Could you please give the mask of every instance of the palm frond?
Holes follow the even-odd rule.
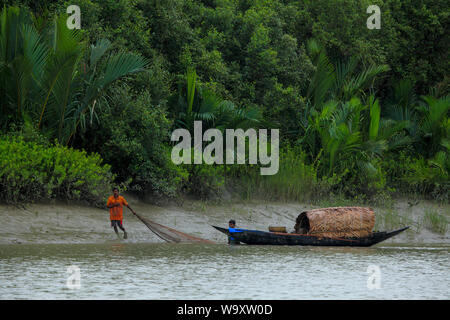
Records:
[[[369,138],[370,140],[374,140],[378,137],[378,133],[380,125],[380,117],[381,109],[377,98],[375,101],[375,97],[372,95],[369,99],[370,117],[369,134]]]
[[[314,65],[316,69],[308,87],[306,95],[307,99],[311,100],[316,107],[316,108],[320,108],[325,101],[330,89],[335,81],[335,71],[333,66],[329,60],[323,48],[319,47],[315,41],[309,41],[308,43],[309,51],[313,57]]]
[[[358,64],[358,60],[356,56],[352,56],[346,63],[338,61],[336,64],[335,69],[335,79],[334,90],[336,94],[336,96],[340,97],[341,96],[341,92],[347,78],[355,71],[356,67]]]
[[[111,46],[111,42],[107,39],[100,39],[95,45],[91,45],[90,50],[90,56],[89,61],[91,68],[94,68],[97,63],[105,53]]]
[[[367,68],[358,74],[350,78],[344,85],[343,90],[345,97],[350,97],[367,88],[374,81],[375,77],[382,73],[390,70],[389,65],[372,65]]]
[[[186,76],[187,82],[187,100],[188,114],[192,113],[193,108],[193,104],[194,98],[197,75],[194,69],[188,69]]]
[[[106,61],[106,68],[103,74],[97,82],[97,87],[103,89],[105,88],[114,81],[124,76],[135,73],[144,71],[149,62],[146,59],[137,54],[124,52],[117,53],[119,54],[110,55]]]

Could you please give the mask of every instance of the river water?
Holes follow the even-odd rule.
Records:
[[[111,243],[102,244],[68,244],[0,245],[0,299],[446,299],[450,299],[449,244],[427,246],[417,245],[380,245],[369,248],[257,246],[243,246],[184,244],[159,244]]]

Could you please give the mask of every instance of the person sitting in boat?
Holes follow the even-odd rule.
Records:
[[[123,218],[123,207],[124,205],[129,208],[134,215],[135,213],[133,210],[128,204],[124,197],[119,195],[119,190],[116,186],[113,190],[113,195],[108,198],[107,205],[108,210],[109,209],[110,213],[111,227],[113,227],[116,234],[119,236],[117,226],[124,232],[123,238],[127,240],[127,233],[124,227],[122,222]]]
[[[231,219],[229,222],[229,232],[237,232],[238,230],[236,228],[236,224],[235,220]],[[230,236],[228,236],[228,244],[239,244],[241,243],[234,238],[235,237]]]

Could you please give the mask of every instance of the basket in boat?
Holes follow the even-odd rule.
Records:
[[[269,226],[268,228],[270,232],[276,232],[287,233],[286,227],[284,226]]]

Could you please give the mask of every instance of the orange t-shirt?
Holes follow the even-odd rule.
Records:
[[[120,196],[117,197],[117,200],[114,196],[110,196],[107,202],[107,206],[117,203],[121,204],[119,206],[110,208],[110,220],[118,220],[122,221],[123,217],[123,205],[128,206],[128,204],[124,197]]]

